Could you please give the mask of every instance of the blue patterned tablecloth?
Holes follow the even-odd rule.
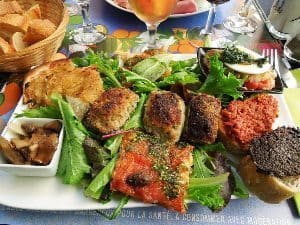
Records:
[[[158,206],[146,208],[123,209],[119,217],[113,221],[109,221],[94,211],[77,211],[63,212],[33,211],[16,209],[0,205],[0,224],[23,225],[52,225],[56,224],[60,225],[84,225],[95,224],[142,225],[159,224],[164,225],[205,224],[242,225],[240,224],[251,225],[287,225],[300,224],[300,219],[296,214],[294,204],[292,200],[283,202],[277,205],[266,204],[254,197],[246,200],[239,199],[231,201],[227,207],[222,211],[218,213],[213,213],[208,209],[195,204],[189,204],[188,213],[184,214],[175,213]],[[92,1],[92,20],[107,27],[110,33],[117,29],[138,30],[143,31],[145,28],[143,23],[137,20],[135,16],[121,11],[110,6],[103,0]],[[165,22],[160,26],[160,30],[166,30],[179,27],[188,28],[198,25],[204,25],[208,13],[203,13],[198,15],[184,18],[172,19]],[[233,13],[240,5],[241,1],[237,0],[233,0],[218,7],[216,22],[221,23],[223,19]],[[250,40],[252,37],[247,36],[245,40]],[[110,213],[112,210],[108,210],[103,213]],[[263,1],[264,5],[266,5],[266,1]]]

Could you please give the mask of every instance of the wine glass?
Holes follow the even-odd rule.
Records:
[[[82,26],[79,27],[73,31],[74,33],[73,38],[76,43],[83,45],[93,45],[97,43],[101,42],[105,39],[105,35],[97,30],[95,26],[91,23],[89,12],[90,2],[90,0],[76,0],[77,4],[80,6],[83,19],[83,21]]]
[[[147,30],[149,35],[148,36],[148,40],[147,44],[145,48],[150,49],[158,48],[161,46],[158,46],[156,38],[157,29],[160,23],[168,18],[175,8],[177,4],[177,0],[128,0],[132,10],[137,17],[146,24]]]
[[[195,27],[191,29],[189,29],[187,33],[187,37],[190,43],[195,46],[198,47],[199,47],[199,40],[207,42],[210,41],[210,37],[213,32],[213,26],[216,13],[216,6],[224,3],[230,0],[207,0],[211,5],[206,23],[205,27]]]
[[[257,27],[257,23],[252,19],[248,18],[249,10],[252,0],[245,0],[244,4],[240,11],[236,15],[228,17],[223,23],[225,28],[232,32],[241,34],[252,33],[256,31]]]

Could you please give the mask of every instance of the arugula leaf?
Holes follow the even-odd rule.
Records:
[[[79,184],[82,179],[83,179],[84,175],[90,173],[90,167],[87,162],[87,158],[84,152],[82,144],[86,136],[78,127],[79,122],[76,118],[74,113],[70,105],[63,99],[61,95],[57,94],[52,94],[52,100],[57,103],[60,110],[64,125],[65,131],[65,135],[63,143],[62,152],[58,168],[57,174],[63,177],[64,183],[69,184]]]
[[[147,58],[137,63],[133,68],[133,72],[137,73],[138,74],[142,77],[147,79],[153,82],[160,78],[168,69],[168,68],[167,64],[158,60],[158,58],[150,57],[151,58]]]
[[[225,203],[225,202],[220,193],[222,188],[222,184],[228,180],[229,173],[225,173],[214,177],[214,172],[208,168],[207,163],[212,163],[210,157],[203,151],[196,149],[193,154],[194,161],[194,165],[192,174],[190,179],[188,191],[188,198],[198,202],[199,203],[208,207],[213,210],[221,208]]]
[[[136,73],[126,70],[123,73],[126,79],[126,81],[132,83],[132,85],[134,88],[135,92],[142,93],[146,93],[150,92],[154,90],[158,90],[158,87],[151,81],[141,76]]]
[[[118,158],[118,154],[116,154],[111,160],[100,172],[93,180],[84,192],[87,197],[90,197],[95,199],[99,199],[106,185],[110,182],[115,165],[116,162]]]
[[[83,66],[96,65],[100,73],[106,76],[109,81],[110,84],[114,87],[122,87],[121,83],[119,81],[116,77],[116,74],[119,70],[119,61],[118,59],[114,59],[110,57],[106,54],[102,52],[98,53],[95,53],[91,50],[89,50],[86,55],[82,58],[74,58],[73,61],[76,65],[81,67]]]
[[[237,79],[232,73],[228,73],[227,77],[224,72],[225,72],[225,68],[223,67],[223,63],[219,60],[219,56],[217,55],[213,55],[215,56],[210,57],[210,66],[211,64],[210,72],[207,78],[204,83],[199,90],[199,92],[201,92],[213,95],[221,99],[224,95],[228,95],[232,97],[233,99],[237,99],[242,97],[242,94],[238,89],[242,87],[242,83],[241,80]]]
[[[198,77],[195,73],[183,71],[181,71],[179,72],[173,73],[162,80],[163,81],[158,82],[157,86],[161,88],[164,87],[173,85],[177,83],[180,83],[184,85],[198,83],[199,81]]]
[[[59,108],[56,106],[51,105],[49,106],[41,107],[34,109],[29,109],[23,110],[23,112],[15,115],[16,118],[22,117],[35,118],[47,118],[60,119],[62,118],[61,115]]]

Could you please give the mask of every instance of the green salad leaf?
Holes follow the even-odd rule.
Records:
[[[118,158],[118,154],[116,154],[111,160],[100,172],[93,180],[89,185],[85,191],[86,192],[84,192],[87,197],[90,197],[95,199],[99,199],[106,185],[110,182],[115,165],[116,162]]]
[[[195,58],[191,58],[191,59],[175,61],[171,61],[170,64],[170,65],[172,69],[172,73],[183,71],[189,70],[190,71],[194,70],[197,65],[197,59]]]
[[[168,69],[168,68],[167,64],[158,60],[158,58],[150,57],[151,58],[147,58],[139,62],[133,67],[133,71],[142,77],[147,79],[153,82],[160,78]]]
[[[184,84],[182,85],[198,83],[199,81],[198,77],[195,73],[184,71],[178,71],[180,72],[173,73],[162,80],[163,81],[158,82],[158,84],[157,86],[161,88],[168,86],[175,85],[173,84],[179,83]]]
[[[59,176],[63,177],[64,183],[69,184],[79,184],[82,179],[83,179],[84,175],[90,173],[90,166],[88,165],[87,158],[84,151],[82,144],[86,136],[78,127],[79,122],[76,118],[74,113],[70,105],[63,99],[61,95],[57,94],[52,94],[52,100],[57,103],[63,120],[65,131],[65,135],[63,143],[62,151],[57,173]]]
[[[228,73],[228,75],[225,75],[225,69],[222,62],[219,60],[219,56],[217,55],[213,55],[215,56],[210,57],[210,66],[211,64],[210,72],[207,78],[199,90],[201,92],[213,95],[221,99],[225,95],[231,96],[234,99],[242,98],[242,93],[238,89],[242,87],[242,83],[241,80],[237,79],[232,73]]]
[[[154,83],[148,79],[141,76],[136,73],[131,71],[125,70],[123,73],[126,79],[126,81],[132,83],[133,89],[134,87],[135,92],[140,93],[148,93],[155,90],[158,90],[158,88],[155,83]]]
[[[241,178],[237,172],[233,169],[232,168],[232,173],[234,177],[235,183],[235,189],[233,194],[238,197],[244,199],[249,198],[249,192],[247,188],[243,182]]]
[[[34,109],[27,109],[22,112],[23,113],[16,114],[16,118],[22,117],[35,118],[47,118],[60,119],[62,118],[61,115],[60,111],[58,107],[53,105],[49,105],[51,106],[44,106]]]
[[[214,177],[214,173],[207,165],[207,163],[210,163],[210,157],[203,151],[195,149],[193,154],[194,164],[193,171],[190,179],[188,191],[188,198],[193,200],[203,205],[208,207],[213,210],[221,208],[225,203],[225,202],[220,193],[222,188],[222,184],[228,180],[229,173],[225,173]]]

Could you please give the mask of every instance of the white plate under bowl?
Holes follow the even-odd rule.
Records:
[[[208,11],[210,8],[210,3],[205,0],[196,0],[196,3],[198,7],[198,10],[196,12],[181,14],[173,14],[168,17],[171,18],[178,18],[190,16],[196,15],[201,13],[204,12]],[[122,7],[117,4],[112,0],[104,0],[108,3],[114,7],[126,12],[130,13],[134,13],[129,9],[127,9]]]
[[[0,189],[0,204],[12,207],[35,210],[63,211],[72,210],[85,210],[108,209],[115,208],[119,205],[117,200],[113,200],[106,204],[102,204],[84,196],[83,190],[81,187],[70,185],[64,185],[59,177],[39,178],[41,177],[17,177],[4,173],[0,171],[0,178],[1,182]],[[280,126],[294,126],[291,116],[282,94],[278,95],[272,95],[278,100],[279,106],[279,115],[274,124],[273,129],[274,129]],[[125,208],[144,207],[148,207],[152,204],[146,204],[140,201],[133,200],[131,199],[125,206]],[[184,60],[192,57],[196,58],[196,55],[188,54],[174,54],[174,60]],[[26,107],[20,103],[16,108],[16,112],[19,113]]]
[[[0,170],[5,171],[5,172],[16,176],[39,177],[44,177],[55,176],[58,166],[62,145],[64,132],[63,131],[63,124],[59,135],[58,145],[51,161],[48,165],[44,166],[34,165],[20,165],[8,164],[4,158],[0,152]],[[9,121],[9,124],[19,124],[30,123],[38,126],[42,126],[47,123],[54,121],[56,119],[42,118],[16,118]],[[10,141],[13,138],[19,136],[10,129],[10,125],[7,125],[2,134],[3,137]]]

